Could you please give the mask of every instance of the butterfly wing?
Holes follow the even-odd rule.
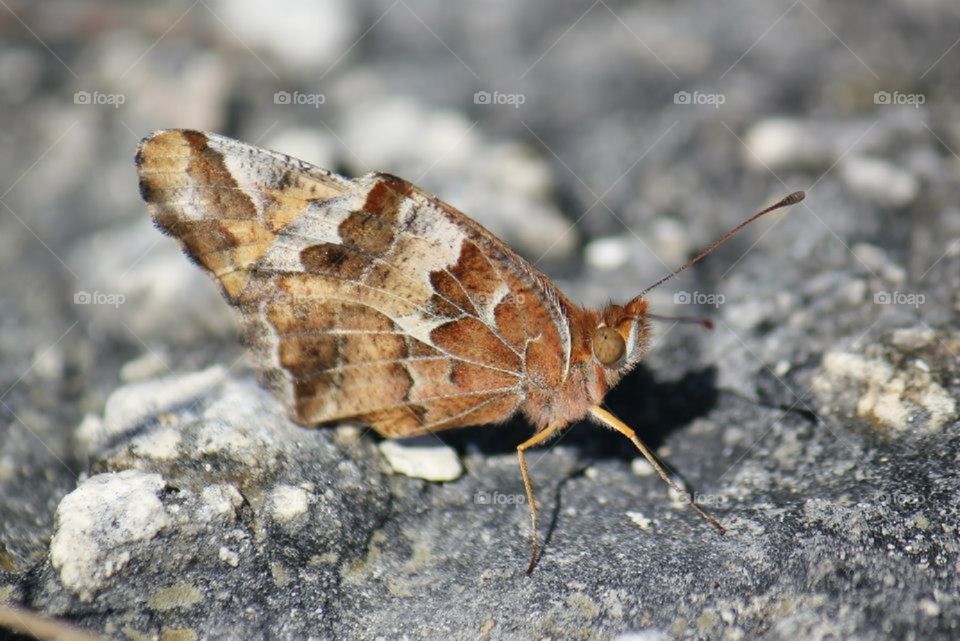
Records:
[[[242,291],[250,274],[250,268],[272,245],[278,232],[297,216],[308,200],[333,198],[350,190],[350,182],[332,173],[280,154],[265,151],[222,137],[189,130],[159,131],[140,143],[135,160],[139,175],[141,196],[148,203],[154,223],[163,231],[177,238],[187,254],[216,278],[231,301]]]
[[[240,310],[245,337],[263,381],[286,401],[294,419],[307,424],[360,417],[386,436],[405,436],[458,426],[500,421],[512,414],[523,399],[532,373],[538,385],[559,385],[569,366],[570,338],[565,311],[566,302],[549,282],[485,229],[450,206],[399,178],[373,173],[352,181],[296,160],[215,135],[188,131],[163,131],[142,142],[137,157],[143,195],[158,226],[178,239],[186,252],[219,281],[229,301]]]

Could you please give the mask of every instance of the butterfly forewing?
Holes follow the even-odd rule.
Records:
[[[479,224],[400,178],[374,173],[352,181],[296,160],[215,135],[189,131],[163,131],[143,141],[137,155],[142,191],[157,225],[178,239],[188,254],[215,277],[241,314],[245,337],[263,380],[287,402],[295,419],[308,425],[357,416],[386,436],[402,436],[465,425],[500,421],[511,415],[525,398],[528,386],[549,387],[560,383],[570,362],[569,304],[549,282]]]

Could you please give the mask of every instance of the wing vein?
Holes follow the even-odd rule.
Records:
[[[493,402],[511,396],[517,396],[519,402],[521,396],[514,394],[501,394],[471,406],[463,411],[456,414],[421,425],[423,429],[430,431],[432,427],[453,421],[459,418],[467,415]]]
[[[520,386],[494,388],[454,394],[440,395],[412,400],[406,401],[388,406],[378,407],[372,410],[367,410],[363,413],[374,412],[379,412],[403,407],[411,405],[419,405],[431,402],[459,398],[465,398],[487,394],[497,394],[497,397],[513,395],[520,396],[521,389]]]

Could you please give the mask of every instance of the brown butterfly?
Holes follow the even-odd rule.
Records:
[[[373,172],[352,181],[293,158],[213,134],[187,130],[165,130],[142,140],[136,155],[141,192],[159,229],[177,238],[188,255],[218,280],[228,301],[240,311],[244,335],[264,385],[282,397],[293,420],[307,426],[347,419],[363,420],[384,437],[405,437],[457,427],[502,422],[519,411],[536,427],[536,433],[516,448],[531,512],[532,545],[529,575],[538,559],[536,507],[524,452],[588,416],[628,437],[664,479],[705,519],[724,531],[681,490],[631,428],[600,406],[606,394],[647,352],[650,332],[645,292],[689,267],[760,215],[803,200],[799,191],[751,217],[683,266],[624,304],[586,310],[569,301],[547,278],[479,224],[436,197],[395,176]]]

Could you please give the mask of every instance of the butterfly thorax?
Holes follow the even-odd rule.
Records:
[[[568,310],[571,340],[571,354],[568,374],[560,384],[551,387],[537,383],[538,377],[535,372],[530,372],[522,409],[528,420],[540,430],[555,424],[567,424],[582,420],[587,416],[590,407],[600,404],[608,391],[620,382],[622,377],[637,365],[647,351],[650,331],[646,318],[646,302],[642,299],[635,299],[624,305],[609,305],[601,310],[584,309],[571,305]]]

